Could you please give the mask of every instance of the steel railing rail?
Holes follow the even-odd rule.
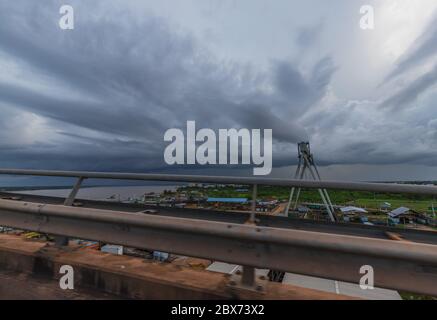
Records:
[[[69,177],[95,179],[137,180],[171,182],[186,182],[207,183],[230,184],[283,186],[289,187],[310,188],[314,188],[318,189],[322,188],[329,189],[391,193],[423,194],[424,195],[437,196],[437,186],[421,185],[386,183],[353,182],[339,181],[321,181],[303,180],[270,178],[248,177],[214,176],[192,175],[154,174],[124,173],[95,172],[79,171],[63,171],[41,170],[7,169],[0,169],[0,174],[5,175],[24,175],[35,176],[58,177]]]
[[[391,193],[406,193],[437,196],[437,186],[358,182],[297,180],[253,177],[239,177],[96,172],[7,169],[0,169],[0,174],[78,178],[63,206],[4,200],[0,200],[0,225],[57,235],[55,238],[58,245],[68,245],[68,237],[94,240],[152,250],[157,250],[244,265],[242,274],[253,274],[253,268],[265,268],[358,283],[362,275],[358,272],[363,265],[371,265],[375,271],[375,286],[437,296],[437,245],[380,239],[279,228],[260,227],[252,224],[256,222],[254,205],[257,195],[257,186],[262,185]],[[71,207],[84,179],[104,179],[207,183],[216,184],[241,184],[253,186],[253,196],[251,218],[252,225],[244,225],[200,220],[137,214],[95,209]]]
[[[437,246],[403,241],[397,241],[276,228],[160,216],[104,210],[4,200],[0,200],[0,224],[14,228],[123,245],[144,249],[150,249],[249,266],[297,273],[357,283],[362,276],[360,269],[364,264],[374,267],[375,279],[375,286],[437,296]]]
[[[381,240],[368,238],[363,244],[363,238],[299,230],[284,231],[280,228],[260,227],[254,228],[249,225],[234,224],[219,222],[212,222],[199,220],[148,215],[146,220],[144,214],[135,213],[125,214],[127,212],[54,205],[43,205],[36,203],[21,202],[6,200],[0,200],[0,210],[7,210],[42,215],[50,217],[60,217],[111,223],[120,225],[169,230],[178,232],[195,233],[225,237],[246,241],[268,242],[287,245],[293,245],[311,248],[317,248],[339,252],[362,254],[384,257],[390,257],[394,259],[402,259],[437,264],[437,246],[431,245],[424,245],[420,251],[408,251],[412,246],[407,242],[401,243],[385,240],[381,242],[387,245],[380,247]]]
[[[285,229],[295,229],[326,233],[331,233],[372,238],[387,239],[388,237],[387,232],[397,233],[403,240],[437,245],[437,230],[434,232],[413,228],[400,228],[378,225],[367,225],[355,223],[336,223],[291,217],[286,217],[275,215],[258,214],[256,225]],[[137,212],[140,210],[148,209],[157,210],[158,215],[192,219],[218,221],[230,223],[242,223],[248,219],[249,212],[233,212],[219,211],[201,208],[182,208],[132,203],[114,202],[110,202],[99,200],[92,200],[80,199],[81,207],[128,212]],[[61,198],[28,194],[20,192],[16,193],[12,192],[0,192],[0,198],[9,199],[18,199],[25,202],[31,202],[44,204],[61,204]]]

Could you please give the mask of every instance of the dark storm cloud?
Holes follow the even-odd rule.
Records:
[[[356,164],[402,164],[436,166],[437,116],[435,109],[436,66],[431,70],[436,54],[436,19],[398,61],[390,61],[389,55],[401,48],[409,37],[389,24],[384,33],[356,31],[356,19],[338,19],[340,10],[345,13],[350,9],[351,17],[359,18],[355,5],[322,4],[316,11],[312,6],[283,0],[267,9],[265,1],[241,1],[206,13],[200,7],[212,5],[211,1],[190,1],[183,4],[167,1],[70,0],[75,10],[75,31],[59,30],[59,8],[65,1],[49,0],[42,1],[17,0],[0,2],[0,148],[0,166],[57,169],[144,171],[192,170],[188,172],[219,174],[218,167],[202,168],[170,167],[163,164],[164,132],[173,127],[185,129],[187,120],[196,120],[196,128],[272,128],[274,136],[274,166],[288,166],[296,160],[296,142],[309,139],[319,165]],[[377,92],[360,87],[365,84],[371,87],[383,77],[373,66],[394,70]],[[412,21],[375,3],[375,9],[391,21]],[[420,11],[407,13],[409,17],[420,17]],[[416,6],[411,0],[403,9]],[[235,170],[234,166],[224,166],[223,170]],[[369,78],[367,67],[374,74]],[[178,23],[190,29],[182,29]]]
[[[139,118],[136,112],[126,108],[122,110],[119,106],[101,102],[97,103],[92,103],[52,97],[37,93],[31,90],[27,90],[21,87],[0,83],[0,97],[1,101],[39,115],[56,120],[67,122],[74,125],[103,132],[115,134],[136,134],[140,135],[151,134],[162,128],[144,113]],[[144,126],[144,121],[149,122],[148,126]],[[114,126],[115,122],[119,122],[118,126]]]
[[[338,148],[337,156],[340,152],[342,156],[337,158],[335,161],[336,164],[371,164],[375,165],[396,164],[402,164],[407,163],[425,165],[433,165],[436,160],[436,155],[432,150],[428,151],[419,151],[412,153],[406,151],[408,150],[398,150],[395,157],[393,157],[394,150],[388,148],[385,149],[376,143],[363,141],[364,142],[346,144]],[[326,159],[322,157],[318,162],[319,164],[324,165],[332,164],[332,159]],[[362,156],[366,153],[366,157]]]
[[[328,57],[319,61],[308,75],[286,61],[275,61],[268,73],[258,78],[250,76],[246,69],[236,64],[231,66],[217,58],[188,33],[178,30],[161,18],[149,15],[139,17],[116,6],[104,6],[105,2],[72,1],[76,17],[75,31],[61,31],[58,26],[60,1],[33,2],[18,0],[0,3],[0,50],[16,63],[31,77],[29,83],[3,80],[0,84],[0,104],[44,118],[52,132],[46,141],[39,141],[28,144],[14,143],[17,147],[1,157],[1,163],[12,166],[104,170],[141,170],[162,168],[164,147],[163,138],[165,130],[174,127],[184,127],[187,120],[196,120],[198,127],[221,128],[243,127],[252,128],[273,128],[274,138],[278,143],[294,143],[307,137],[305,130],[291,115],[304,113],[324,96],[335,69],[332,60]],[[8,115],[4,114],[1,120],[6,121]],[[282,159],[282,153],[278,153],[278,160]],[[11,139],[7,145],[15,145]],[[266,84],[271,90],[265,90]]]
[[[316,63],[310,76],[306,77],[295,67],[285,62],[275,62],[275,76],[274,83],[277,89],[277,94],[281,95],[286,100],[288,100],[291,106],[290,110],[295,114],[301,115],[308,110],[308,108],[321,99],[325,95],[327,87],[336,69],[331,58],[325,57]]]

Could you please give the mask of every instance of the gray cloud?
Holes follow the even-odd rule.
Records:
[[[434,14],[434,17],[419,38],[415,40],[413,44],[409,50],[403,55],[402,55],[393,71],[386,77],[385,81],[391,80],[399,76],[413,68],[419,66],[423,62],[431,58],[436,56],[437,52],[437,30],[435,26],[437,25],[437,10]]]
[[[437,10],[433,18],[421,35],[417,38],[409,49],[400,57],[398,62],[394,68],[385,79],[385,83],[389,82],[394,79],[401,76],[437,56],[437,30],[435,26],[437,25]],[[437,81],[437,59],[434,63],[434,67],[417,78],[413,80],[408,81],[402,85],[402,88],[395,93],[384,100],[380,106],[385,107],[400,109],[413,105],[420,96],[431,88]]]
[[[59,1],[48,1],[43,5],[19,0],[13,3],[2,3],[0,13],[0,51],[18,63],[23,70],[37,81],[42,78],[54,90],[43,89],[30,83],[25,85],[4,77],[0,82],[0,103],[44,119],[47,128],[52,128],[47,141],[21,145],[10,141],[16,150],[1,158],[1,163],[32,167],[114,170],[140,170],[162,168],[164,144],[162,140],[165,130],[172,127],[184,127],[187,120],[196,120],[198,127],[223,128],[239,127],[258,128],[274,128],[274,139],[279,143],[294,143],[306,137],[305,129],[290,117],[285,119],[277,115],[290,115],[297,111],[302,113],[323,97],[334,70],[331,59],[326,58],[316,63],[311,74],[306,75],[286,61],[275,61],[266,74],[259,74],[250,67],[226,63],[207,50],[190,33],[177,31],[165,20],[152,15],[138,17],[127,10],[118,11],[118,7],[104,7],[100,1],[90,13],[87,1],[76,1],[74,5],[77,17],[75,31],[61,31],[57,26]],[[266,84],[272,87],[272,93],[262,89]]]
[[[388,107],[392,109],[401,109],[407,106],[411,106],[419,97],[429,89],[433,87],[437,82],[437,63],[433,69],[410,83],[399,91],[382,102],[381,107]]]
[[[320,21],[320,22],[312,26],[306,26],[299,28],[299,31],[297,36],[296,41],[300,46],[305,48],[310,47],[317,43],[318,40],[320,40],[323,26],[324,26],[325,21]]]
[[[200,34],[205,35],[201,18],[190,23],[200,29],[198,33],[185,29],[164,14],[155,14],[143,8],[143,1],[122,4],[117,1],[71,1],[76,13],[76,27],[74,31],[61,31],[57,25],[62,1],[50,0],[40,3],[24,0],[0,3],[0,109],[2,113],[0,120],[0,166],[59,169],[146,171],[181,170],[163,165],[164,132],[171,127],[184,128],[187,120],[195,120],[198,128],[272,128],[274,136],[274,166],[285,166],[296,160],[296,141],[310,140],[319,163],[323,165],[340,164],[384,164],[403,163],[429,165],[437,164],[435,148],[437,132],[434,122],[437,113],[431,104],[437,97],[433,89],[437,76],[437,67],[417,79],[406,79],[399,91],[386,86],[370,100],[347,100],[349,86],[335,87],[335,79],[338,69],[346,73],[353,84],[365,64],[360,60],[356,61],[357,70],[344,70],[342,58],[346,56],[356,34],[352,31],[341,33],[346,39],[338,39],[328,30],[349,29],[333,18],[331,5],[321,11],[325,16],[296,22],[297,30],[290,17],[282,32],[291,39],[289,45],[276,36],[273,24],[274,15],[260,24],[241,13],[241,20],[234,18],[231,29],[225,23],[212,26],[220,29],[219,35],[206,41]],[[401,60],[391,75],[393,79],[416,67],[421,67],[435,56],[436,25],[430,24],[423,35]],[[223,43],[209,43],[223,38],[223,33],[237,46],[260,49],[253,56],[263,56],[262,65],[253,60],[232,59],[241,52],[225,46],[220,53],[214,50]],[[285,51],[279,57],[257,41],[263,36]],[[242,4],[223,8],[222,16],[235,12]],[[232,35],[237,27],[245,37],[235,40]],[[305,16],[297,10],[289,16],[299,18]],[[181,10],[181,14],[191,19],[194,14]],[[393,112],[399,107],[405,112]],[[222,54],[229,50],[229,57]]]

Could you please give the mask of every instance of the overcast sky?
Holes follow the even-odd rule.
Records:
[[[13,0],[0,2],[0,167],[112,171],[168,172],[172,169],[163,162],[165,130],[175,127],[183,127],[187,120],[195,120],[198,128],[273,128],[275,176],[291,177],[296,159],[296,142],[309,140],[323,176],[328,179],[391,180],[437,179],[437,1],[431,0],[382,0],[375,1],[327,0],[294,1],[290,0],[132,0],[54,1]],[[359,28],[360,7],[366,3],[375,7],[375,30],[363,30]],[[64,4],[72,5],[75,11],[75,30],[59,29],[59,8]],[[244,170],[214,167],[207,170],[190,168],[191,173],[244,174]]]

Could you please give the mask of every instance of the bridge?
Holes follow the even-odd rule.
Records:
[[[92,290],[98,296],[108,294],[112,297],[150,299],[172,298],[183,299],[345,299],[349,297],[267,281],[264,277],[256,275],[259,269],[274,270],[359,284],[361,276],[360,268],[366,264],[374,268],[374,286],[437,297],[437,236],[435,232],[387,227],[311,221],[279,216],[268,216],[256,213],[255,206],[258,186],[264,185],[314,189],[325,189],[416,194],[437,196],[437,186],[356,182],[322,181],[264,178],[92,172],[0,169],[1,175],[16,175],[77,178],[67,199],[4,192],[0,194],[0,226],[55,235],[56,245],[30,242],[8,235],[0,235],[0,271],[20,275],[44,276],[48,283],[59,278],[58,267],[63,264],[69,264],[80,271],[74,282],[81,288]],[[87,179],[100,179],[250,185],[253,191],[251,212],[245,213],[220,212],[202,209],[159,208],[133,204],[80,200],[80,207],[75,201],[82,182]],[[123,256],[110,256],[69,245],[68,238],[91,240],[147,250],[155,250],[202,259],[224,262],[242,266],[242,271],[231,276],[200,270],[182,268],[169,264],[146,262],[142,259]],[[13,281],[15,277],[2,278],[0,272],[0,289],[3,281]]]

